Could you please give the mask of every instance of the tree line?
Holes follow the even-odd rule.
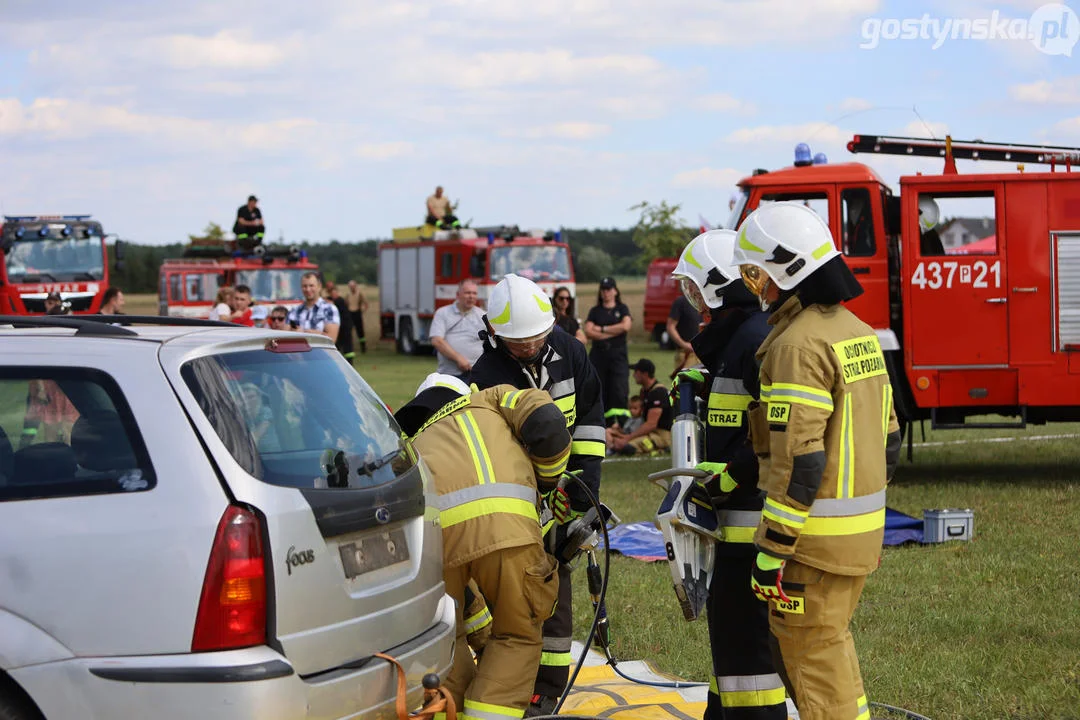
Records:
[[[642,204],[631,209],[642,211],[636,226],[625,229],[561,229],[561,236],[571,249],[577,281],[596,282],[605,275],[640,276],[654,257],[676,256],[696,232],[676,217],[680,206]],[[382,239],[348,242],[332,239],[323,243],[304,240],[297,244],[319,268],[326,280],[339,283],[351,280],[370,285],[377,284],[377,248]],[[123,265],[119,271],[111,269],[112,284],[129,293],[157,293],[160,267],[165,259],[182,257],[185,243],[155,246],[124,242]],[[221,227],[211,222],[202,235],[189,237],[221,237]],[[115,246],[109,245],[110,268],[115,267]]]

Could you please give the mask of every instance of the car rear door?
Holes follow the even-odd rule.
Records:
[[[430,629],[443,596],[440,526],[426,472],[401,437],[387,409],[326,339],[303,340],[282,332],[279,342],[262,338],[216,344],[195,341],[192,336],[165,345],[160,354],[162,367],[218,466],[235,501],[255,508],[265,518],[272,612],[269,631],[300,675],[310,675],[347,665],[355,667],[375,652],[392,649]],[[195,335],[229,338],[236,332],[216,330]],[[259,428],[269,426],[276,433],[272,442],[267,441],[269,430],[254,440]]]

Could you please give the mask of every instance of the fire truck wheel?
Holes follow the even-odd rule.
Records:
[[[397,336],[397,349],[398,353],[408,355],[416,355],[417,347],[413,332],[411,318],[400,318]]]

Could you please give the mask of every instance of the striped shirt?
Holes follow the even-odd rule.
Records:
[[[325,333],[325,325],[330,324],[340,325],[340,315],[336,305],[322,298],[318,298],[312,307],[305,304],[292,309],[289,313],[288,320],[290,324],[296,323],[299,328],[305,330],[316,330]]]

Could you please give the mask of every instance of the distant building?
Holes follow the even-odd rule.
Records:
[[[945,250],[961,247],[996,234],[996,221],[992,218],[982,217],[984,218],[955,218],[947,221],[938,232]]]

